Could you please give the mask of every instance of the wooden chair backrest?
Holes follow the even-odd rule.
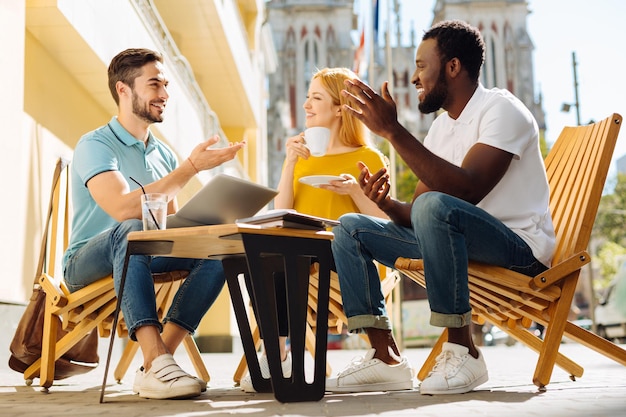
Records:
[[[35,277],[35,284],[37,284],[39,278],[42,273],[47,273],[52,276],[56,276],[57,269],[59,264],[57,262],[61,257],[68,243],[69,235],[68,226],[68,204],[69,198],[68,189],[69,177],[68,160],[59,157],[56,163],[52,181],[52,186],[47,214],[44,223],[40,252],[40,256]],[[61,245],[61,250],[57,252],[57,245]],[[61,234],[59,234],[59,227],[63,228]]]
[[[556,233],[556,245],[553,261],[553,265],[587,248],[611,159],[621,124],[622,118],[618,113],[591,125],[571,127],[565,127],[545,160],[546,170],[551,192],[550,208]]]

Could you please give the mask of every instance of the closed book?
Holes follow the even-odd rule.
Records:
[[[333,220],[320,217],[303,214],[291,209],[279,209],[275,210],[271,210],[263,214],[241,219],[237,219],[235,223],[243,223],[257,225],[264,227],[272,227],[291,228],[313,230],[324,230],[327,228],[339,225],[338,221]]]

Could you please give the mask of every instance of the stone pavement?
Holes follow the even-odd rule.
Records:
[[[146,400],[132,394],[133,371],[129,371],[122,383],[118,384],[109,377],[104,404],[98,404],[106,356],[106,342],[101,338],[102,364],[91,373],[57,382],[46,395],[37,385],[37,379],[32,387],[25,386],[22,375],[11,371],[6,364],[8,355],[5,349],[0,355],[0,416],[48,417],[131,416],[167,417],[172,416],[200,417],[230,415],[244,415],[249,417],[284,416],[450,416],[515,416],[626,417],[626,368],[578,344],[566,343],[562,345],[562,352],[586,368],[584,376],[576,381],[571,381],[564,371],[556,367],[550,384],[545,392],[541,392],[531,383],[536,357],[535,353],[520,345],[488,347],[482,348],[490,373],[490,380],[474,392],[460,395],[432,396],[420,395],[417,390],[387,393],[383,392],[356,394],[327,394],[321,401],[283,404],[275,400],[272,394],[247,394],[232,385],[232,375],[240,357],[241,352],[202,354],[211,376],[209,388],[202,396],[189,400]],[[364,350],[330,350],[327,358],[335,373],[345,366],[353,357],[363,354]],[[405,353],[414,367],[420,366],[430,349],[407,349]],[[193,369],[182,348],[176,355],[178,362],[187,370]],[[136,357],[130,369],[137,369],[139,361]],[[120,355],[115,349],[114,359]],[[121,348],[118,340],[115,347]]]

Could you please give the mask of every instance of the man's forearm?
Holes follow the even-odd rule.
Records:
[[[410,216],[411,208],[412,204],[399,201],[394,199],[390,199],[390,203],[386,208],[381,208],[388,216],[392,221],[402,226],[410,227],[411,223]]]

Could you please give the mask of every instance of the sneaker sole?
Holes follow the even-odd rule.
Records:
[[[201,395],[200,387],[198,385],[198,389],[192,390],[188,388],[184,389],[169,389],[164,391],[160,390],[150,391],[152,390],[140,390],[138,395],[142,398],[153,399],[184,399],[196,397]]]
[[[257,393],[257,392],[254,388],[252,383],[251,380],[249,382],[245,382],[241,381],[240,380],[239,387],[243,392],[248,393]],[[284,378],[291,378],[291,374],[289,373],[288,375],[284,375]],[[270,377],[263,377],[264,379],[268,379]]]
[[[200,390],[202,393],[207,391],[207,386],[208,386],[207,382],[196,377],[193,377],[198,383],[200,387]],[[137,385],[133,385],[133,389],[132,389],[134,394],[139,394],[140,390],[140,389]]]
[[[451,394],[461,394],[466,393],[471,391],[475,388],[487,382],[488,380],[488,374],[485,374],[479,378],[475,380],[469,385],[452,389],[444,390],[429,389],[423,390],[420,385],[420,394],[428,395]]]
[[[334,393],[341,392],[366,392],[387,391],[413,390],[413,381],[401,381],[403,382],[385,383],[378,383],[358,385],[354,385],[334,387],[331,388],[327,387],[325,391]]]
[[[248,370],[248,372],[242,379],[239,383],[239,387],[243,392],[248,393],[257,393],[253,386],[250,375]],[[280,364],[283,372],[283,377],[287,378],[291,378],[292,364],[290,354],[288,358]],[[263,379],[267,379],[271,376],[265,376],[261,370]],[[286,364],[285,361],[290,361]],[[269,373],[269,367],[268,370]]]

